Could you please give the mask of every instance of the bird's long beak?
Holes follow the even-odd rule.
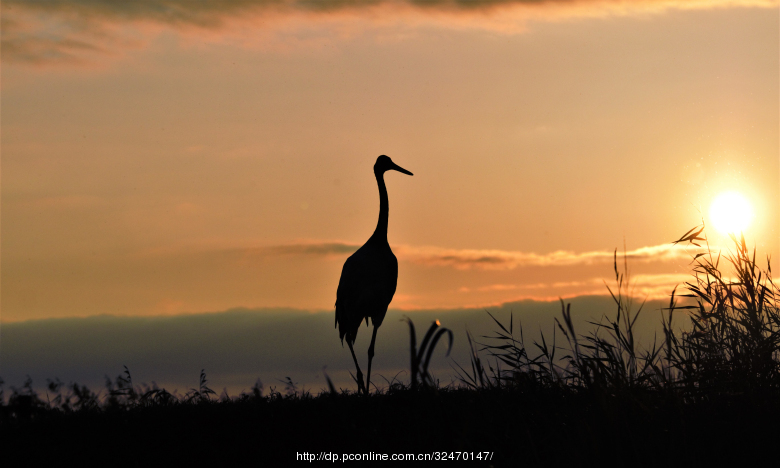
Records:
[[[393,167],[390,169],[395,170],[408,175],[413,176],[413,173],[401,167],[394,163],[393,162]]]

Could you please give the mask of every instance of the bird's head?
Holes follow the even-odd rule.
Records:
[[[393,170],[409,175],[413,175],[413,173],[399,166],[392,161],[391,158],[385,155],[380,155],[377,159],[374,167],[374,171],[376,175],[380,175],[389,170]]]

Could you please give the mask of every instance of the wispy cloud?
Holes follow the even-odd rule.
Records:
[[[458,289],[458,292],[465,294],[487,294],[499,292],[517,292],[513,300],[529,299],[534,300],[553,300],[558,297],[574,297],[582,295],[601,296],[609,296],[609,291],[605,286],[604,278],[591,278],[586,280],[543,283],[494,284],[472,287],[465,286]],[[690,280],[690,274],[640,274],[629,277],[628,292],[631,297],[654,299],[667,299],[674,288]]]
[[[266,256],[271,255],[277,256],[280,255],[298,255],[325,256],[347,254],[351,254],[361,246],[354,244],[335,242],[326,242],[324,243],[312,243],[290,244],[256,248],[246,250],[247,253]]]
[[[350,38],[367,31],[389,26],[407,31],[423,26],[462,29],[481,29],[511,33],[522,32],[528,20],[560,20],[569,18],[658,13],[673,9],[706,9],[738,6],[757,7],[777,7],[778,0],[643,0],[627,2],[623,0],[351,0],[233,0],[229,1],[143,0],[120,2],[109,0],[8,0],[3,2],[2,27],[3,61],[33,64],[89,64],[127,49],[142,47],[163,30],[174,30],[185,35],[194,33],[201,44],[203,40],[221,42],[227,40],[247,46],[291,46],[315,42],[324,35],[330,38]]]
[[[603,279],[594,278],[589,280],[545,283],[511,284],[493,284],[484,286],[472,287],[462,287],[458,289],[459,292],[466,293],[479,292],[477,293],[504,291],[527,290],[532,290],[581,287],[603,286]]]
[[[498,270],[505,269],[513,269],[525,266],[560,266],[606,264],[614,261],[616,251],[594,251],[577,253],[569,251],[557,251],[545,254],[541,254],[517,251],[492,250],[452,249],[433,247],[398,246],[393,249],[400,258],[414,263],[435,266],[447,266],[459,269],[469,269],[473,268]],[[622,259],[625,254],[626,260],[647,262],[654,261],[673,261],[690,258],[692,249],[668,244],[644,247],[624,252],[618,252],[617,256]]]
[[[649,299],[660,299],[658,300],[668,299],[673,289],[683,284],[692,278],[689,274],[649,274],[647,275],[636,275],[633,279],[633,283],[630,293],[636,297],[645,297]]]
[[[399,260],[425,266],[448,267],[458,269],[508,270],[531,266],[564,266],[610,264],[617,258],[619,262],[624,258],[630,262],[663,262],[687,260],[702,250],[678,245],[666,244],[639,248],[625,252],[615,251],[594,251],[586,252],[556,251],[544,254],[529,252],[500,250],[458,249],[450,249],[432,246],[393,245],[393,250]],[[323,257],[345,257],[360,248],[359,244],[337,241],[303,241],[287,244],[252,246],[210,244],[183,248],[147,251],[151,255],[176,253],[219,252],[245,258],[286,256]]]
[[[205,241],[185,245],[158,247],[146,249],[136,252],[133,256],[146,258],[165,257],[219,258],[229,261],[233,260],[242,263],[277,257],[294,256],[306,258],[324,258],[331,257],[344,258],[358,249],[360,245],[346,242],[334,241],[304,241],[273,245],[255,245],[250,241]]]
[[[704,249],[665,244],[638,248],[626,252],[606,251],[575,252],[557,251],[545,254],[501,250],[445,249],[441,247],[397,245],[392,247],[400,262],[407,262],[426,267],[453,268],[457,270],[490,270],[507,271],[527,267],[568,267],[602,265],[607,266],[616,261],[621,262],[625,258],[629,264],[660,262],[687,262]],[[457,291],[470,294],[512,293],[513,300],[531,299],[536,300],[550,300],[561,296],[568,297],[579,295],[609,295],[603,276],[573,281],[541,282],[508,284],[504,283],[460,287]],[[285,255],[309,257],[327,257],[339,259],[357,250],[358,245],[344,242],[309,242],[247,249],[235,249],[244,253],[239,256],[245,260],[253,258]],[[672,289],[690,279],[688,274],[665,273],[661,274],[639,274],[630,276],[630,295],[652,299],[664,299],[668,297]]]

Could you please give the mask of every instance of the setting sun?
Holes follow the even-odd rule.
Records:
[[[737,192],[730,191],[720,194],[712,203],[710,209],[710,217],[715,228],[723,234],[735,233],[739,233],[745,230],[750,223],[753,217],[753,211],[751,206],[747,199]]]

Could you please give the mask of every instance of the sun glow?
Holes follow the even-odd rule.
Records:
[[[713,201],[710,207],[710,218],[715,228],[720,232],[724,234],[738,234],[746,229],[752,220],[753,216],[753,211],[751,206],[747,199],[737,192],[729,191],[721,194]]]

